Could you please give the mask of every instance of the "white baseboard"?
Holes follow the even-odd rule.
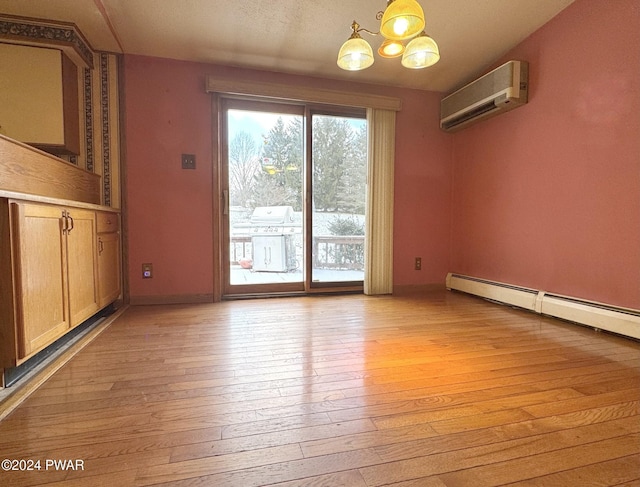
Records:
[[[513,286],[503,283],[449,273],[446,280],[446,286],[448,290],[452,289],[479,296],[502,303],[508,304],[533,311],[535,310],[538,291],[531,289]]]
[[[446,287],[450,290],[455,290],[475,295],[498,302],[515,306],[546,315],[585,325],[623,335],[640,340],[640,310],[617,307],[601,303],[548,293],[544,291],[535,290],[463,275],[448,273],[446,280]]]

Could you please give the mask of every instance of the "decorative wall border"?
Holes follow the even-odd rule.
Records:
[[[109,90],[109,70],[108,55],[105,53],[100,53],[100,96],[102,119],[102,144],[103,166],[102,178],[103,186],[103,204],[107,206],[111,206],[111,169],[110,171],[111,153],[110,147],[111,141],[110,129]]]
[[[93,70],[89,68],[84,68],[83,79],[84,116],[85,138],[85,166],[88,171],[94,172],[94,161],[93,138],[93,113],[92,90],[92,82]]]
[[[61,49],[79,65],[89,68],[93,68],[93,51],[75,24],[41,20],[0,14],[0,38],[9,42],[37,45],[47,45]]]
[[[80,99],[81,153],[77,159],[78,166],[101,176],[101,204],[120,209],[121,188],[119,106],[119,54],[96,51],[94,61],[95,69],[86,69],[79,71]]]

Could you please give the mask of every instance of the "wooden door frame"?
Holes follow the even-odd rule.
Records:
[[[318,114],[352,117],[366,117],[365,109],[355,107],[314,104],[301,102],[291,103],[276,99],[257,99],[252,97],[231,95],[227,96],[212,92],[212,110],[213,182],[213,242],[214,262],[213,277],[214,281],[213,292],[214,303],[228,297],[243,297],[290,294],[309,294],[339,292],[363,292],[363,285],[351,282],[341,283],[312,283],[312,261],[311,257],[312,236],[306,227],[312,222],[312,171],[306,169],[312,165],[312,131],[307,129],[307,125],[311,123],[312,116]],[[243,293],[229,293],[229,272],[227,268],[229,259],[229,237],[227,233],[225,211],[228,206],[228,191],[227,136],[227,125],[223,118],[230,104],[236,105],[241,109],[265,111],[270,107],[281,107],[282,113],[299,114],[303,117],[304,129],[304,159],[305,167],[303,179],[303,276],[302,287],[299,283],[276,284],[277,288],[268,289],[268,285],[242,285]],[[286,109],[293,107],[297,109]]]
[[[216,200],[218,204],[214,214],[218,217],[214,224],[214,243],[217,247],[215,254],[218,262],[217,273],[214,268],[214,280],[218,283],[218,287],[214,290],[214,300],[221,300],[227,297],[235,297],[289,294],[304,294],[306,277],[303,272],[303,280],[299,282],[278,284],[230,285],[229,262],[229,246],[230,238],[226,212],[228,208],[229,189],[228,184],[228,141],[227,124],[224,119],[225,115],[230,108],[251,111],[261,111],[267,113],[280,113],[294,115],[298,115],[304,119],[304,104],[298,103],[283,103],[276,100],[258,100],[245,97],[227,96],[214,96],[217,100],[214,109],[217,113],[215,128],[217,136],[216,151],[218,164],[214,171],[217,176],[217,184],[213,184],[217,191]]]

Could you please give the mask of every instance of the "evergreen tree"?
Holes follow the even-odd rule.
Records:
[[[252,207],[290,205],[296,211],[301,211],[303,201],[304,133],[303,118],[293,116],[280,116],[264,138],[264,146],[259,149],[248,134],[240,132],[230,144],[230,182],[232,193],[231,204]],[[367,142],[366,123],[356,129],[348,118],[337,116],[315,115],[313,119],[313,182],[314,204],[316,211],[338,213],[364,214],[365,202],[367,159]]]
[[[345,164],[345,183],[339,197],[340,209],[342,212],[354,214],[365,214],[367,166],[367,128],[365,123],[359,129],[355,129],[353,133],[353,141],[351,145],[349,154]]]
[[[265,138],[265,144],[263,149],[262,170],[256,178],[257,191],[259,206],[288,205],[293,207],[295,211],[302,211],[302,169],[303,165],[302,154],[302,121],[298,117],[292,118],[287,125],[280,116],[276,123],[271,129]]]
[[[289,120],[287,128],[287,132],[291,142],[288,165],[285,169],[285,179],[291,195],[293,203],[292,205],[295,211],[302,211],[303,197],[303,177],[305,164],[304,159],[304,134],[303,130],[304,126],[302,117],[295,117]]]
[[[314,203],[317,211],[336,212],[364,212],[364,186],[366,174],[366,134],[365,130],[355,131],[348,120],[341,117],[317,116],[314,118],[313,135],[313,177]]]

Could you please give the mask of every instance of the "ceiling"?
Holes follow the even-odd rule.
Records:
[[[253,68],[336,79],[341,79],[443,92],[449,92],[479,75],[491,64],[574,1],[572,0],[419,0],[427,20],[426,31],[439,45],[442,60],[430,68],[411,70],[402,67],[399,59],[384,59],[377,56],[373,66],[361,72],[345,72],[336,65],[337,51],[351,33],[350,24],[355,19],[364,28],[377,32],[376,13],[386,7],[385,0],[246,0],[234,1],[212,0],[0,0],[0,13],[75,23],[95,50],[144,55]],[[376,51],[382,38],[363,34]]]

